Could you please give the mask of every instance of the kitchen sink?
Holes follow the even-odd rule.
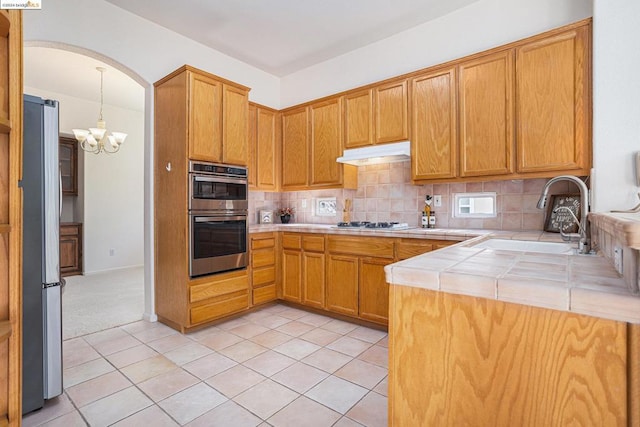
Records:
[[[530,241],[520,240],[498,239],[489,239],[472,246],[476,248],[511,251],[530,252],[552,254],[559,254],[572,255],[576,253],[575,245],[571,243],[561,242],[550,242]]]

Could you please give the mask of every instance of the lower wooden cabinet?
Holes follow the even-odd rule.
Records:
[[[359,289],[358,312],[358,316],[363,319],[385,324],[388,323],[389,309],[389,286],[386,281],[384,269],[386,265],[391,264],[394,260],[379,258],[361,258],[359,261],[359,278],[358,285]]]
[[[62,277],[80,274],[82,274],[82,223],[64,223],[60,225],[60,272]]]
[[[282,299],[300,303],[317,308],[325,308],[325,273],[324,234],[284,233],[282,239],[283,252],[282,261]]]
[[[324,253],[305,252],[302,255],[303,289],[302,298],[302,302],[306,305],[318,308],[325,308],[325,257]]]
[[[276,254],[277,240],[277,234],[272,231],[267,233],[258,233],[250,236],[250,245],[251,251],[250,256],[251,276],[252,304],[257,305],[277,299],[277,289],[276,285],[277,275],[277,258]]]
[[[302,253],[299,251],[284,249],[282,257],[282,299],[297,302],[301,302],[301,298],[302,292],[301,288],[302,284]]]
[[[339,313],[353,316],[357,316],[358,312],[358,276],[359,272],[358,263],[358,258],[354,256],[329,254],[328,258],[327,269],[328,282],[327,283],[327,309]]]
[[[190,281],[188,289],[189,307],[189,323],[183,326],[191,327],[248,309],[250,300],[249,289],[249,279],[247,270],[238,270],[195,279]]]
[[[640,388],[638,380],[640,360],[637,353],[640,342],[640,325],[598,318],[572,313],[405,286],[392,285],[390,289],[392,317],[389,324],[389,426],[475,425],[508,426],[564,426],[571,425],[594,426],[636,426],[640,424]]]

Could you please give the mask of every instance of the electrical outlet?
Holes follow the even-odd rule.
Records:
[[[440,195],[435,195],[434,198],[434,207],[441,207],[442,205],[442,196]]]
[[[616,246],[615,248],[614,246],[614,266],[616,270],[619,274],[623,274],[623,252],[622,247],[620,247]]]
[[[301,202],[301,206],[303,209],[307,207],[307,199],[302,199]]]

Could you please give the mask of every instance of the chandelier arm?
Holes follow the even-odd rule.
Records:
[[[109,145],[105,144],[101,144],[102,146],[102,151],[108,154],[113,154],[118,152],[120,147],[120,145],[119,145],[112,151],[108,150],[107,147]]]
[[[101,75],[100,94],[101,99],[100,102],[100,121],[103,121],[103,80],[104,70],[99,70]]]

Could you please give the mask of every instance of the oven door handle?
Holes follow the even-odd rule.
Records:
[[[219,222],[232,221],[246,221],[246,216],[227,216],[221,215],[223,216],[214,216],[216,217],[208,216],[194,216],[194,221],[197,223]]]
[[[228,183],[246,185],[248,180],[244,179],[238,179],[219,176],[212,177],[208,176],[194,175],[193,178],[195,182],[201,182],[224,183]]]

